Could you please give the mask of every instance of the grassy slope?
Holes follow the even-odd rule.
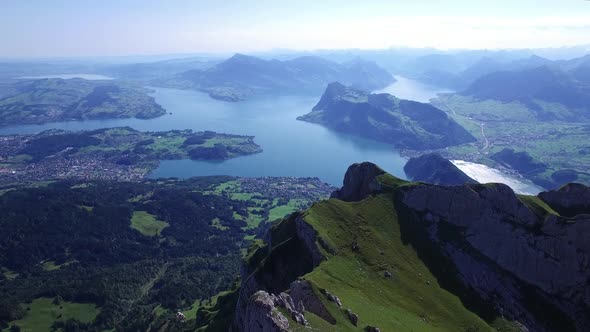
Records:
[[[272,221],[283,218],[288,215],[299,210],[300,210],[300,206],[303,206],[309,202],[303,199],[290,199],[287,205],[279,205],[274,207],[270,209],[269,214],[268,221]]]
[[[359,328],[369,325],[376,326],[385,331],[463,331],[473,327],[477,331],[493,331],[492,327],[464,307],[458,297],[441,288],[424,263],[420,260],[412,247],[402,243],[400,230],[392,197],[388,194],[382,194],[357,203],[348,203],[337,200],[331,200],[318,203],[306,212],[305,219],[310,224],[338,250],[338,255],[331,258],[305,277],[320,288],[324,288],[341,298],[344,307],[349,308],[359,315]],[[357,330],[334,304],[326,303],[338,321],[338,330]],[[353,241],[357,241],[360,251],[354,253],[350,247]],[[384,271],[389,271],[394,274],[392,279],[384,277]]]
[[[518,198],[534,212],[541,216],[554,215],[559,216],[559,213],[557,212],[546,203],[536,196],[522,195],[518,195]]]
[[[63,301],[60,305],[53,304],[51,298],[40,298],[34,300],[32,303],[24,305],[28,310],[26,316],[21,320],[12,323],[21,327],[21,331],[26,332],[49,331],[52,324],[57,320],[66,321],[69,319],[74,319],[85,323],[92,322],[96,317],[100,310],[93,304],[89,304],[75,303]]]

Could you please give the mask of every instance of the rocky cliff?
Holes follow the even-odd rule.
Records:
[[[490,302],[505,315],[517,320],[534,331],[573,330],[574,325],[580,332],[590,325],[590,268],[590,244],[585,238],[590,232],[590,215],[578,215],[572,218],[564,217],[549,212],[540,214],[527,205],[506,185],[494,184],[490,185],[469,185],[458,187],[419,186],[407,187],[396,193],[408,219],[421,225],[442,253],[457,270],[457,275],[463,283],[477,292],[480,297]]]
[[[304,326],[321,330],[375,330],[512,331],[587,331],[590,324],[590,245],[587,238],[590,233],[589,187],[573,184],[556,191],[541,194],[537,197],[516,195],[509,187],[499,184],[470,184],[450,187],[408,183],[391,176],[372,163],[351,165],[346,174],[343,187],[332,195],[332,199],[317,203],[306,212],[295,214],[274,226],[265,239],[265,244],[250,254],[244,266],[234,326],[238,331],[292,331]]]

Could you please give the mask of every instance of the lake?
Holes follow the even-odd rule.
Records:
[[[0,129],[0,134],[34,133],[53,128],[75,131],[120,126],[128,126],[141,131],[162,131],[174,129],[191,129],[195,131],[209,130],[218,132],[256,136],[254,141],[262,147],[263,153],[217,162],[182,160],[162,161],[159,167],[149,175],[154,178],[163,177],[175,177],[182,178],[206,175],[229,175],[247,177],[274,176],[318,177],[329,184],[340,186],[347,167],[352,163],[370,161],[377,164],[390,173],[401,178],[406,178],[403,168],[406,161],[397,151],[387,144],[335,132],[319,125],[295,120],[298,116],[308,113],[321,96],[293,96],[259,97],[236,103],[223,102],[212,99],[206,94],[194,91],[160,88],[152,88],[155,100],[172,114],[149,120],[129,119],[78,121],[33,125],[13,126]],[[381,91],[395,93],[397,97],[425,101],[435,97],[437,93],[448,91],[431,87],[403,77],[396,77],[399,81]],[[510,178],[509,184],[515,185]]]
[[[447,93],[454,92],[451,90],[427,85],[417,81],[400,76],[395,76],[397,81],[385,88],[373,92],[376,93],[389,93],[399,98],[417,101],[419,102],[428,103],[433,98],[442,93]]]
[[[196,131],[210,130],[220,132],[255,136],[255,142],[262,147],[263,153],[236,158],[221,162],[212,162],[185,160],[162,161],[160,165],[150,177],[177,177],[182,178],[201,175],[229,175],[250,177],[273,176],[317,177],[330,184],[340,186],[347,167],[352,163],[366,161],[374,162],[393,174],[404,178],[403,166],[406,161],[389,145],[338,133],[316,124],[297,121],[295,117],[308,113],[318,100],[319,96],[304,97],[300,96],[260,97],[237,103],[230,103],[215,100],[201,92],[173,89],[153,88],[156,101],[172,114],[149,120],[128,119],[78,121],[33,125],[15,126],[0,129],[0,134],[33,133],[54,128],[69,130],[86,130],[117,126],[127,126],[144,131],[161,131],[175,129],[192,129]]]
[[[536,195],[543,189],[528,181],[519,179],[513,176],[508,175],[498,170],[485,165],[461,160],[452,160],[452,162],[455,166],[475,180],[481,183],[503,183],[509,186],[516,192],[521,194]]]

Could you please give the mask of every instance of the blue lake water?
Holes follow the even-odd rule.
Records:
[[[439,93],[445,93],[454,92],[451,90],[427,85],[417,81],[400,76],[395,76],[397,82],[374,92],[375,93],[389,93],[399,98],[417,101],[420,102],[427,103]]]
[[[85,130],[117,126],[127,126],[144,131],[163,131],[173,129],[192,129],[196,131],[209,130],[220,132],[249,135],[255,136],[255,142],[261,146],[264,151],[258,154],[241,157],[221,162],[210,162],[186,160],[175,160],[165,161],[150,175],[154,177],[177,177],[181,178],[202,175],[269,176],[301,176],[318,177],[324,181],[334,185],[341,185],[344,173],[349,165],[356,162],[369,161],[374,162],[393,174],[404,178],[403,166],[406,161],[390,145],[334,132],[319,125],[298,121],[296,117],[309,112],[320,96],[305,96],[262,97],[236,103],[223,102],[212,99],[205,94],[193,91],[172,89],[154,88],[154,96],[157,102],[172,114],[149,120],[129,119],[78,121],[34,125],[14,126],[0,129],[0,134],[33,133],[54,128],[69,130]]]
[[[150,176],[154,178],[163,177],[175,177],[182,178],[206,175],[228,175],[248,177],[275,176],[317,177],[330,184],[340,186],[347,167],[354,162],[372,161],[392,174],[406,179],[403,167],[406,161],[391,145],[339,133],[315,124],[297,121],[295,117],[308,113],[321,96],[297,96],[259,97],[236,103],[217,101],[200,92],[174,89],[152,88],[154,97],[170,114],[151,120],[129,119],[78,121],[0,128],[0,134],[34,133],[53,128],[75,131],[120,126],[127,126],[144,131],[164,131],[174,129],[192,129],[196,131],[210,130],[220,132],[255,136],[255,141],[264,151],[258,154],[217,162],[182,160],[162,161],[160,165]],[[442,92],[447,91],[431,87],[399,76],[398,81],[391,86],[380,91],[391,93],[401,98],[425,102]],[[506,175],[507,184],[514,186],[515,181],[523,184],[523,192],[538,192],[537,188],[530,186]],[[484,168],[470,168],[465,171],[486,172]],[[485,174],[467,174],[475,178],[483,178]]]

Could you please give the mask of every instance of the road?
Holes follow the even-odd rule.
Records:
[[[489,141],[486,135],[485,136],[485,131],[484,129],[485,123],[481,122],[479,125],[481,129],[481,133],[483,140],[484,145],[481,149],[481,152],[485,152],[489,147]],[[477,121],[472,119],[469,117],[456,113],[456,111],[445,102],[447,101],[442,101],[446,108],[452,112],[454,116],[460,116],[472,122],[477,123]]]
[[[488,149],[489,145],[489,141],[486,135],[485,136],[484,125],[486,125],[482,122],[483,123],[480,123],[482,137],[484,138],[484,143],[485,141],[483,148],[482,147],[482,152],[483,152]]]

